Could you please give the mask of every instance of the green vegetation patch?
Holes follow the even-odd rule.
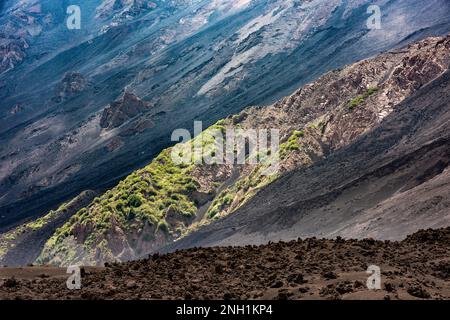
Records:
[[[196,164],[182,163],[175,163],[172,159],[172,147],[161,152],[148,166],[129,175],[115,187],[94,200],[89,206],[80,210],[49,239],[41,255],[38,259],[38,263],[47,263],[54,255],[62,258],[64,263],[74,258],[76,250],[67,246],[68,238],[76,238],[77,246],[82,245],[84,251],[90,253],[100,249],[105,255],[112,256],[106,238],[115,228],[119,228],[127,234],[143,231],[145,225],[154,226],[155,234],[160,231],[169,234],[173,231],[170,224],[165,219],[168,211],[177,213],[181,219],[194,217],[197,212],[197,208],[191,196],[194,191],[200,189],[199,183],[192,177],[191,172]],[[193,148],[195,142],[202,141],[202,147],[214,153],[215,141],[211,130],[225,130],[222,125],[216,124],[191,141],[183,144],[180,152],[185,148]],[[153,239],[153,235],[145,235],[147,239]]]
[[[95,235],[110,229],[113,221],[124,230],[141,227],[146,222],[156,226],[164,219],[167,208],[171,208],[182,216],[191,217],[195,215],[197,210],[194,203],[188,196],[200,186],[189,174],[193,167],[173,164],[169,149],[162,152],[150,165],[131,174],[116,187],[95,200],[88,207],[81,210],[67,223],[54,234],[54,242],[58,243],[58,239],[75,234],[74,230],[92,228]]]
[[[377,88],[369,88],[364,94],[357,97],[351,100],[349,104],[349,110],[352,110],[358,106],[364,103],[367,98],[379,91],[379,89]]]
[[[289,138],[286,142],[280,145],[280,155],[281,159],[285,159],[289,153],[300,150],[300,145],[299,140],[305,136],[305,132],[303,131],[293,131],[293,132]]]

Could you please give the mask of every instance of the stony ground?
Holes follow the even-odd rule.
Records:
[[[207,248],[185,250],[165,255],[156,255],[144,260],[126,263],[109,265],[104,268],[90,268],[83,270],[82,289],[73,291],[66,289],[66,270],[49,267],[5,268],[0,270],[0,299],[450,299],[450,228],[446,229],[421,231],[400,242],[365,240],[327,240],[311,239],[269,244],[262,246]],[[369,265],[378,265],[381,269],[382,290],[368,290],[366,284],[369,275],[365,272]]]

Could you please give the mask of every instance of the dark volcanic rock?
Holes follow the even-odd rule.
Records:
[[[17,104],[10,110],[10,114],[13,115],[17,114],[23,111],[24,108],[23,107],[21,104]]]
[[[0,58],[1,56],[0,65],[0,74],[8,71],[13,69],[17,65],[21,63],[26,57],[25,50],[29,47],[25,39],[18,37],[7,37],[3,34],[0,33]]]
[[[104,128],[110,129],[118,127],[125,123],[127,121],[136,116],[149,110],[151,104],[147,102],[140,100],[137,96],[130,92],[126,91],[121,98],[115,101],[105,108],[102,115],[100,122],[101,127]]]
[[[66,284],[65,269],[47,269],[46,273],[51,277],[41,277],[43,267],[0,269],[0,299],[17,299],[27,297],[34,299],[252,299],[414,299],[450,299],[450,282],[435,276],[432,266],[450,255],[450,228],[432,231],[440,234],[440,246],[413,240],[394,242],[371,241],[369,247],[378,253],[367,258],[359,248],[368,246],[366,241],[348,240],[340,241],[338,246],[334,240],[314,239],[277,243],[259,246],[200,248],[180,251],[165,255],[155,255],[143,260],[118,264],[108,264],[105,268],[91,268],[82,277],[82,290],[68,290]],[[365,285],[367,280],[366,267],[371,264],[379,265],[382,271],[381,282],[390,284],[380,290],[369,290]],[[340,279],[323,279],[321,275],[331,269]],[[284,263],[273,263],[268,257],[278,256]],[[298,264],[297,253],[305,257],[304,262]],[[306,278],[308,283],[307,287],[303,284]],[[11,281],[11,274],[17,277]]]
[[[75,96],[83,91],[87,88],[88,84],[87,80],[83,76],[81,73],[75,72],[67,72],[62,80],[55,89],[55,96],[52,100],[58,103],[62,102],[65,100]]]

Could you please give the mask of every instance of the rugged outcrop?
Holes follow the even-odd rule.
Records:
[[[149,110],[151,104],[140,99],[135,95],[131,92],[125,91],[123,95],[117,100],[112,103],[107,107],[103,110],[102,116],[100,120],[100,127],[107,129],[112,129],[120,126],[129,120],[136,116]]]
[[[0,73],[3,73],[13,69],[17,65],[21,63],[26,57],[25,51],[28,46],[27,42],[22,38],[15,38],[12,36],[7,36],[4,34],[0,34],[0,55],[1,59],[0,64]]]
[[[23,111],[24,109],[24,107],[20,104],[16,104],[12,109],[11,107],[10,113],[11,115],[15,115]]]
[[[433,217],[428,219],[416,214],[415,224],[401,224],[401,217],[389,218],[386,214],[393,206],[382,202],[396,196],[397,192],[423,187],[445,172],[448,165],[447,141],[444,134],[437,141],[438,130],[422,133],[430,139],[422,142],[412,120],[399,121],[399,115],[416,120],[416,113],[435,111],[434,117],[424,118],[424,128],[440,115],[438,126],[442,131],[446,123],[447,107],[438,108],[448,101],[444,78],[450,62],[450,36],[431,38],[327,74],[288,97],[268,107],[253,107],[219,122],[188,143],[164,151],[147,167],[136,172],[74,216],[73,220],[57,231],[48,242],[38,261],[65,265],[81,261],[86,264],[101,264],[108,261],[134,259],[178,241],[164,250],[197,245],[210,245],[218,243],[240,244],[254,241],[258,243],[297,236],[334,235],[364,236],[373,232],[367,228],[350,231],[353,224],[378,210],[380,237],[397,239],[417,230],[420,220],[430,226],[446,225],[445,198],[430,199],[430,206],[440,208]],[[199,140],[204,149],[216,152],[212,132],[230,129],[267,129],[276,127],[281,132],[280,171],[273,175],[263,175],[267,165],[176,164],[170,156],[173,151],[192,147]],[[304,173],[313,172],[316,176],[307,175],[302,182],[297,181],[295,187],[286,181]],[[376,177],[383,188],[372,189],[365,185]],[[446,186],[429,185],[427,189],[446,193]],[[403,139],[408,138],[412,140],[411,149],[401,148]],[[434,101],[421,101],[416,95],[436,96]],[[283,182],[289,190],[283,191],[284,201],[277,190]],[[404,178],[419,168],[420,172],[413,180]],[[390,218],[398,222],[398,229],[386,225]],[[382,167],[369,166],[369,156],[377,164]],[[417,203],[417,208],[411,211],[411,217],[423,207]],[[437,79],[444,82],[438,85],[429,85]],[[428,198],[432,191],[424,191],[424,200]],[[347,175],[340,173],[343,167],[350,171]],[[416,102],[415,108],[408,106],[414,98]],[[383,157],[375,158],[373,153]]]
[[[154,9],[158,6],[155,2],[148,0],[105,0],[97,7],[96,12],[98,18],[104,19],[109,17],[114,16],[113,23],[116,26],[125,20],[138,16],[144,13],[150,9]],[[107,28],[103,28],[103,32],[107,30]]]
[[[89,84],[82,74],[77,72],[67,72],[64,76],[60,83],[56,86],[55,91],[55,95],[53,101],[60,103],[64,101],[73,97],[82,92],[87,88]]]

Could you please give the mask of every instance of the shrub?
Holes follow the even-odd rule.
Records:
[[[376,88],[369,88],[364,94],[357,97],[351,100],[349,106],[349,110],[353,110],[356,107],[360,105],[365,102],[366,99],[375,93],[380,89]]]
[[[138,195],[134,194],[132,194],[128,199],[128,204],[132,207],[138,208],[139,207],[142,205],[142,201],[141,199]]]

